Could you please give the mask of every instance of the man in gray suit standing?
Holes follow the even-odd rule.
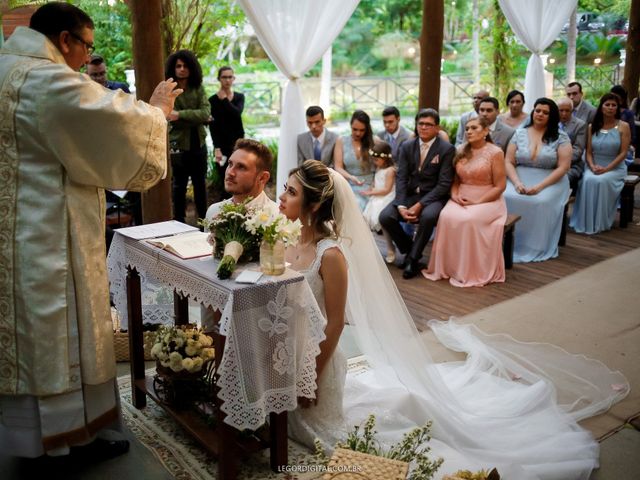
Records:
[[[477,117],[481,100],[482,100],[490,95],[488,91],[484,90],[480,90],[473,95],[473,110],[468,112],[463,113],[460,119],[458,129],[456,136],[455,146],[461,145],[465,140],[465,128],[466,124],[469,119]]]
[[[393,158],[397,163],[398,159],[398,151],[401,144],[406,140],[410,139],[412,135],[407,129],[400,125],[400,111],[394,106],[388,106],[383,110],[382,114],[384,130],[377,132],[376,136],[387,143],[391,146]]]
[[[583,154],[586,146],[587,132],[587,124],[582,120],[572,115],[573,109],[573,102],[567,97],[557,100],[560,120],[558,128],[568,134],[572,144],[572,156],[571,167],[567,174],[572,191],[575,195],[577,189],[578,183],[583,174],[584,166]]]
[[[573,116],[579,118],[587,124],[591,124],[592,123],[597,109],[583,98],[583,93],[581,83],[573,81],[566,85],[566,91],[567,97],[572,100],[573,106]]]
[[[486,97],[481,102],[479,108],[479,116],[485,118],[485,119],[489,125],[490,135],[494,144],[500,147],[503,151],[505,153],[511,138],[515,132],[515,129],[505,124],[498,118],[499,112],[499,103],[497,99],[493,97]]]
[[[327,166],[333,166],[333,154],[335,145],[338,135],[330,131],[324,127],[326,122],[323,109],[318,106],[310,106],[306,111],[306,120],[309,131],[298,135],[297,140],[297,148],[298,166],[306,160],[311,159],[319,160]]]

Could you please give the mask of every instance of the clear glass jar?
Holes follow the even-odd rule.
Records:
[[[263,273],[269,275],[281,275],[285,270],[285,246],[283,241],[279,240],[272,244],[264,240],[263,240],[260,246],[260,268]]]

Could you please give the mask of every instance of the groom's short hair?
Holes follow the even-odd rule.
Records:
[[[271,172],[273,161],[273,156],[270,149],[262,143],[252,139],[239,138],[235,144],[234,151],[240,149],[254,154],[257,159],[256,164],[258,171],[266,171]]]

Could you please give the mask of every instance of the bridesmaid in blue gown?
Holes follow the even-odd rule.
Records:
[[[558,242],[561,231],[564,207],[570,193],[569,181],[566,174],[570,166],[572,149],[569,137],[558,128],[559,118],[558,106],[552,100],[543,97],[536,101],[527,127],[517,129],[511,140],[506,153],[506,170],[509,181],[504,194],[509,214],[519,214],[522,218],[515,229],[514,262],[542,261],[558,256]]]
[[[581,233],[592,234],[611,229],[616,215],[618,198],[624,185],[624,178],[628,172],[624,161],[630,142],[630,128],[626,122],[620,121],[621,111],[620,101],[615,94],[609,93],[602,97],[593,122],[589,127],[586,154],[586,162],[588,166],[580,183],[576,200],[570,222],[570,226],[577,232]]]
[[[349,183],[356,196],[361,212],[365,209],[368,200],[367,196],[360,195],[361,191],[368,190],[373,181],[375,170],[368,151],[374,146],[374,140],[369,115],[361,110],[356,110],[351,117],[351,135],[338,138],[334,152],[334,167]]]

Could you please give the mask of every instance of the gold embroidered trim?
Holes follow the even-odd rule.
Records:
[[[0,88],[0,263],[2,267],[0,271],[0,394],[16,394],[18,389],[18,378],[16,324],[14,289],[15,260],[14,254],[17,184],[19,162],[18,157],[15,113],[18,105],[19,93],[30,70],[43,60],[32,58],[18,61],[6,75]]]
[[[147,190],[156,184],[161,178],[165,170],[167,155],[167,146],[166,141],[167,135],[166,122],[161,115],[154,115],[153,121],[147,145],[145,161],[141,169],[129,183],[125,189],[135,191],[142,191]]]

